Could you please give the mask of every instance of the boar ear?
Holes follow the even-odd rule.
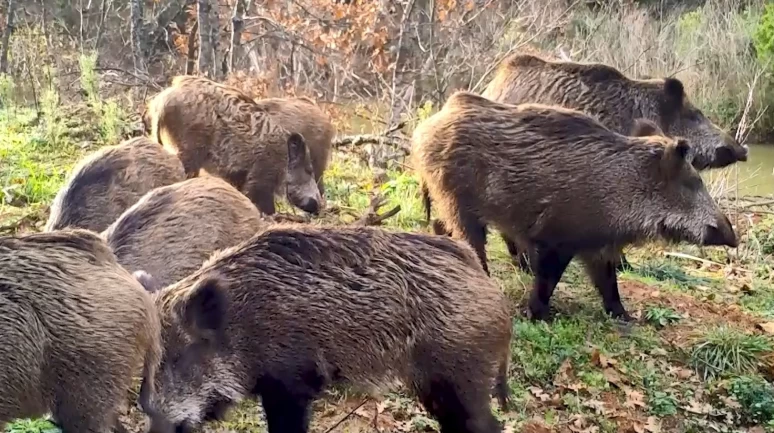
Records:
[[[684,87],[681,81],[675,78],[666,78],[664,82],[664,87],[663,87],[666,98],[666,108],[669,110],[677,110],[683,106],[685,96]]]
[[[288,138],[287,142],[288,150],[288,161],[289,167],[292,167],[302,163],[305,157],[307,147],[304,139],[302,135],[298,133],[291,133]]]
[[[143,286],[146,291],[150,293],[154,293],[161,289],[161,285],[159,281],[150,274],[142,270],[139,270],[132,273],[133,277]]]
[[[209,276],[199,281],[191,290],[186,299],[182,304],[178,313],[185,327],[191,334],[204,340],[212,341],[222,332],[226,324],[227,306],[227,300],[222,278],[215,276]]]
[[[676,138],[674,143],[670,143],[665,147],[662,159],[662,166],[668,176],[672,176],[678,173],[684,166],[690,151],[690,146],[685,138]]]
[[[657,135],[665,135],[660,127],[654,122],[648,119],[644,118],[639,118],[634,121],[635,122],[629,135],[633,137],[641,137]]]

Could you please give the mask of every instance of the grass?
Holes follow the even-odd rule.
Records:
[[[770,423],[774,413],[774,390],[759,375],[773,346],[769,337],[751,330],[753,322],[769,320],[774,311],[774,290],[766,272],[772,265],[769,255],[750,254],[751,261],[739,264],[752,270],[739,280],[753,289],[720,296],[727,291],[724,270],[663,257],[661,246],[648,246],[626,252],[634,267],[618,277],[625,306],[643,321],[626,327],[605,316],[599,297],[578,263],[571,262],[551,301],[555,319],[547,323],[532,323],[517,313],[513,321],[512,362],[509,377],[514,409],[504,414],[494,405],[497,416],[514,432],[536,422],[557,429],[571,424],[578,431],[645,431],[658,425],[664,431],[734,431],[746,425]],[[0,227],[20,223],[19,230],[34,230],[72,165],[81,157],[106,142],[103,135],[104,121],[52,125],[30,111],[18,110],[0,113],[0,183],[4,191],[0,209]],[[371,192],[378,191],[387,197],[386,209],[400,203],[401,212],[384,223],[391,230],[426,231],[415,175],[393,166],[378,180],[357,153],[335,152],[326,175],[326,198],[329,207],[339,209],[330,221],[346,222],[356,220],[368,206]],[[438,427],[410,395],[400,389],[349,414],[364,398],[343,389],[332,389],[316,404],[312,431],[324,432],[346,417],[335,432],[372,432],[373,414],[378,413],[377,421],[381,431],[430,432]],[[491,273],[515,305],[521,305],[531,288],[532,278],[516,270],[499,235],[491,233],[487,242]],[[247,400],[233,409],[226,421],[209,427],[204,431],[266,432],[266,426],[259,403]],[[44,420],[22,420],[7,426],[6,433],[40,433],[57,430]],[[684,409],[707,406],[733,414],[724,418]],[[688,246],[671,246],[672,250],[697,253]],[[755,227],[756,239],[765,239],[765,230]],[[759,250],[768,248],[767,240],[750,246]]]
[[[692,348],[690,358],[692,366],[703,375],[706,380],[730,374],[744,374],[756,371],[763,356],[772,353],[772,342],[763,336],[757,335],[750,335],[728,326],[722,326],[711,330],[698,339],[696,345]]]

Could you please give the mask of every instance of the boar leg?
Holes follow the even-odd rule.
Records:
[[[617,319],[621,319],[625,321],[632,321],[631,317],[627,312],[622,304],[617,284],[616,267],[616,258],[623,256],[616,254],[608,255],[591,255],[583,258],[587,273],[600,294],[602,298],[605,311],[613,317]]]
[[[502,428],[492,413],[490,405],[490,378],[484,377],[482,369],[492,361],[488,357],[471,354],[472,358],[460,358],[459,353],[449,348],[438,350],[436,342],[418,352],[416,370],[412,379],[414,390],[425,409],[438,421],[441,433],[489,433],[500,432]],[[464,364],[456,361],[465,360]]]
[[[267,187],[267,184],[249,177],[243,189],[245,191],[245,195],[249,198],[262,213],[266,215],[273,215],[276,211],[273,190]]]
[[[530,247],[534,249],[537,263],[533,263],[535,276],[533,290],[530,297],[529,304],[529,315],[532,320],[545,320],[548,318],[550,309],[549,305],[550,299],[567,266],[573,258],[573,254],[553,248]]]
[[[261,380],[258,388],[267,421],[269,433],[306,433],[309,427],[312,403],[322,390],[324,379],[313,369],[290,366],[289,372],[276,376],[266,377]]]
[[[514,241],[512,241],[506,234],[500,234],[503,240],[514,263],[523,271],[532,272],[529,256],[526,251],[521,251]]]
[[[460,213],[458,221],[455,222],[451,230],[453,237],[465,239],[473,248],[477,255],[485,272],[490,275],[487,264],[486,245],[487,231],[487,227],[479,221],[476,217],[471,214],[466,213],[464,214]]]

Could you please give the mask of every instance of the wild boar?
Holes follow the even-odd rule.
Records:
[[[161,356],[159,317],[151,297],[129,273],[116,263],[115,257],[106,244],[95,233],[79,228],[45,233],[0,237],[0,342],[6,350],[0,351],[0,429],[15,418],[34,418],[50,413],[64,432],[105,433],[118,427],[118,410],[124,403],[134,375],[141,372],[143,376],[154,375]]]
[[[497,395],[502,405],[507,405],[507,373],[512,322],[506,298],[495,282],[487,277],[469,246],[452,238],[409,233],[394,233],[370,227],[333,228],[304,225],[275,225],[241,244],[216,253],[200,270],[155,295],[163,326],[165,350],[157,377],[144,379],[156,385],[157,394],[142,392],[141,406],[151,419],[151,433],[188,432],[209,420],[220,419],[231,404],[247,396],[260,396],[270,432],[307,432],[310,419],[310,404],[325,388],[334,383],[350,383],[375,393],[399,380],[413,390],[430,413],[437,418],[443,431],[492,432],[501,430],[488,405],[491,393]]]
[[[264,110],[269,113],[276,122],[288,131],[302,134],[309,149],[314,174],[321,196],[324,196],[323,176],[329,162],[332,144],[336,131],[329,116],[309,99],[304,97],[295,98],[268,98],[255,101]]]
[[[631,130],[636,118],[645,118],[654,122],[670,137],[684,137],[691,145],[689,159],[697,170],[723,167],[748,158],[748,148],[723,131],[704,115],[702,111],[691,103],[681,81],[675,78],[632,79],[615,68],[604,64],[546,60],[531,54],[517,53],[505,59],[499,66],[493,78],[481,95],[495,101],[512,104],[533,103],[561,106],[581,111],[594,117],[612,131],[624,134]]]
[[[102,231],[124,211],[138,200],[142,195],[155,188],[177,182],[186,179],[182,164],[176,156],[165,151],[161,145],[145,137],[137,137],[124,141],[118,145],[103,147],[80,161],[72,171],[66,183],[58,192],[52,204],[45,231],[52,231],[68,227],[86,229],[98,232]]]
[[[253,236],[263,225],[262,215],[249,199],[224,180],[213,176],[202,176],[150,191],[105,230],[103,236],[116,255],[118,262],[130,272],[143,271],[153,277],[158,288],[174,283],[194,272],[217,250],[235,245]],[[146,276],[140,275],[144,286],[148,280]]]
[[[287,131],[253,100],[238,90],[202,77],[179,76],[174,78],[171,85],[150,100],[145,116],[151,124],[152,136],[180,158],[188,178],[196,177],[202,170],[225,179],[248,197],[263,213],[270,215],[275,213],[274,197],[284,192],[291,204],[311,214],[319,213],[322,199],[316,183],[309,149],[304,138],[298,133]]]
[[[523,251],[535,251],[536,257],[531,261],[536,277],[529,307],[531,317],[542,319],[548,314],[548,301],[564,270],[574,256],[579,255],[603,299],[605,310],[615,317],[630,319],[619,298],[612,254],[625,246],[656,239],[705,245],[737,245],[737,239],[730,222],[710,196],[696,170],[686,162],[691,148],[686,140],[660,136],[628,137],[611,131],[593,118],[579,111],[536,104],[508,105],[467,92],[456,92],[442,109],[417,127],[412,138],[414,165],[438,212],[444,230],[450,231],[453,237],[467,240],[473,247],[487,272],[485,247],[487,226],[494,227]]]

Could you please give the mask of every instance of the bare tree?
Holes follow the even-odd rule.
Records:
[[[6,7],[6,23],[2,38],[2,51],[0,54],[0,73],[6,73],[8,68],[8,54],[10,43],[10,39],[14,26],[14,9],[15,5],[13,0],[7,0]]]
[[[236,60],[239,54],[241,54],[241,37],[244,26],[244,20],[245,14],[251,7],[252,0],[236,0],[234,5],[232,17],[232,22],[231,43],[229,51],[229,57],[227,71],[228,72],[234,71]]]
[[[198,31],[198,21],[199,20],[195,21],[190,30],[188,35],[187,48],[187,55],[185,73],[187,75],[193,74],[195,65],[195,44]]]
[[[134,58],[134,65],[136,69],[143,70],[144,68],[144,59],[141,33],[143,26],[143,0],[131,0],[131,35],[132,47]]]
[[[212,7],[209,0],[197,0],[198,8],[198,25],[199,43],[198,72],[203,75],[212,78],[217,78],[216,58],[217,40],[217,23],[213,22],[212,11]]]

